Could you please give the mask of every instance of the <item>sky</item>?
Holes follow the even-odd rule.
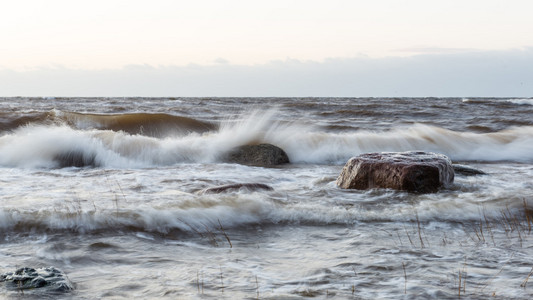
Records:
[[[127,1],[117,0],[68,1],[64,0],[19,0],[0,3],[0,96],[343,96],[354,97],[377,96],[533,96],[533,19],[530,15],[533,10],[533,0],[396,0],[352,1],[278,0],[263,1],[211,0],[184,1],[176,0]]]

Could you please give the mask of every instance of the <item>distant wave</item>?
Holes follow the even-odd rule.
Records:
[[[533,105],[533,99],[529,98],[525,98],[523,99],[512,99],[506,100],[509,102],[514,104],[525,105]]]
[[[462,98],[462,102],[464,103],[485,104],[489,104],[508,103],[520,105],[533,105],[533,98],[515,98],[511,99],[493,98],[486,99],[484,98]]]
[[[160,137],[177,134],[181,135],[193,132],[204,132],[217,129],[216,125],[191,118],[160,113],[155,114],[147,113],[107,114],[92,114],[72,112],[65,112],[58,110],[53,110],[46,112],[36,113],[19,116],[9,116],[3,115],[0,121],[0,130],[5,131],[10,130],[14,130],[22,126],[31,125],[67,125],[77,129],[107,129],[115,131],[123,131],[132,134],[136,134],[156,137]]]

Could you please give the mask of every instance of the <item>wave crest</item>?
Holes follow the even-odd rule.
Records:
[[[95,114],[71,112],[66,112],[55,109],[47,112],[32,113],[22,116],[17,116],[3,115],[0,119],[0,130],[5,131],[12,131],[24,126],[49,125],[66,125],[76,129],[85,130],[94,129],[118,131],[122,131],[131,134],[135,134],[156,137],[162,137],[176,135],[186,135],[193,132],[201,133],[217,129],[217,126],[211,123],[198,120],[191,118],[160,113],[138,113],[116,114]]]
[[[92,129],[79,129],[64,125],[43,125],[22,127],[0,137],[0,165],[11,167],[50,167],[65,166],[58,163],[58,157],[65,157],[74,161],[90,161],[90,165],[109,167],[146,167],[184,163],[209,163],[220,162],[220,157],[235,147],[248,144],[271,143],[284,149],[293,163],[332,164],[343,164],[351,157],[364,153],[377,152],[430,151],[444,154],[456,161],[507,161],[526,162],[533,161],[533,126],[516,127],[497,132],[481,133],[454,131],[439,127],[418,124],[408,127],[379,131],[368,131],[358,130],[340,133],[325,132],[316,127],[302,125],[296,122],[288,123],[275,120],[275,111],[263,112],[250,112],[248,117],[241,120],[229,120],[221,124],[218,130],[207,131],[203,133],[191,132],[187,134],[162,137],[152,137],[120,131]]]

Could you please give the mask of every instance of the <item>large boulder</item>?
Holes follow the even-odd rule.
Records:
[[[36,269],[27,267],[17,269],[15,272],[8,272],[0,275],[0,282],[6,282],[6,289],[17,290],[31,290],[43,288],[48,291],[59,292],[67,292],[74,289],[73,285],[63,272],[53,267],[40,268]]]
[[[337,185],[342,188],[347,189],[357,189],[362,190],[374,188],[387,188],[412,192],[425,193],[435,192],[440,188],[448,185],[452,183],[454,179],[454,171],[450,159],[442,154],[438,154],[425,152],[390,152],[386,153],[368,153],[352,158],[347,162],[337,180]]]
[[[276,146],[269,144],[259,144],[257,145],[245,145],[234,148],[225,156],[224,160],[225,162],[242,164],[246,165],[261,166],[266,167],[289,163],[289,159],[284,150]]]

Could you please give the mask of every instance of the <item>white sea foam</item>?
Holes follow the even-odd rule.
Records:
[[[493,100],[485,99],[478,99],[462,98],[462,102],[465,103],[475,103],[479,102],[482,103],[489,102],[493,103],[504,102],[511,103],[519,105],[533,105],[533,98],[522,98],[502,99],[491,99]]]
[[[135,161],[130,161],[112,149],[104,146],[104,140],[97,137],[101,132],[92,131],[86,132],[72,129],[66,126],[27,126],[0,137],[0,163],[2,166],[15,167],[40,168],[55,167],[54,157],[66,152],[79,152],[95,157],[96,162],[105,165],[130,165],[135,163]]]
[[[385,131],[357,131],[345,133],[328,133],[294,124],[282,124],[271,121],[271,115],[265,114],[260,116],[254,115],[240,122],[223,124],[219,131],[202,134],[193,133],[182,137],[155,138],[105,130],[78,130],[65,126],[30,126],[21,128],[0,138],[0,165],[10,167],[54,167],[54,157],[66,152],[81,152],[87,156],[93,156],[97,165],[113,167],[148,167],[156,165],[172,165],[178,163],[191,162],[206,163],[217,162],[222,155],[234,147],[244,144],[264,142],[277,145],[287,152],[291,161],[298,163],[343,163],[352,156],[369,152],[400,151],[421,150],[442,153],[454,160],[471,161],[508,161],[527,162],[533,160],[533,126],[517,127],[498,132],[488,133],[457,132],[437,127],[418,124],[414,126]]]
[[[418,150],[435,152],[445,154],[453,160],[478,161],[529,161],[533,160],[533,127],[519,127],[493,133],[483,133],[457,132],[437,127],[418,124],[414,126],[386,131],[360,131],[339,134],[318,132],[306,132],[299,135],[290,140],[279,141],[280,146],[288,152],[292,161],[297,162],[319,163],[330,162],[344,162],[349,157],[369,152],[389,152]]]
[[[519,99],[510,99],[506,101],[512,103],[514,104],[523,105],[533,105],[533,99],[531,98],[523,98]]]
[[[477,220],[482,216],[481,207],[477,201],[483,201],[484,193],[478,193],[474,196],[469,193],[420,195],[415,203],[398,201],[389,201],[387,205],[373,205],[367,202],[366,207],[361,206],[343,205],[343,198],[353,205],[354,200],[383,202],[392,197],[411,197],[407,193],[391,192],[360,192],[356,194],[341,191],[337,191],[335,202],[317,198],[312,201],[275,201],[272,194],[263,194],[259,193],[198,196],[191,195],[169,201],[153,200],[158,202],[144,203],[140,200],[129,202],[128,200],[120,201],[118,208],[113,207],[113,197],[93,199],[93,203],[76,203],[58,202],[53,205],[48,201],[39,206],[33,203],[15,208],[7,206],[0,210],[0,229],[7,230],[17,227],[22,229],[39,228],[45,230],[72,230],[82,232],[101,230],[109,231],[126,230],[166,233],[173,230],[193,232],[217,231],[221,224],[224,228],[231,228],[257,224],[267,225],[284,223],[324,225],[333,224],[354,224],[358,222],[389,221],[412,221],[417,214],[421,221],[450,220]],[[522,208],[522,200],[501,187],[489,193],[500,193],[503,200],[492,203],[488,202],[483,207],[487,209],[486,217],[498,217],[500,212],[508,208],[512,210]],[[294,197],[306,197],[296,190],[292,192]],[[488,198],[495,196],[487,193]]]

